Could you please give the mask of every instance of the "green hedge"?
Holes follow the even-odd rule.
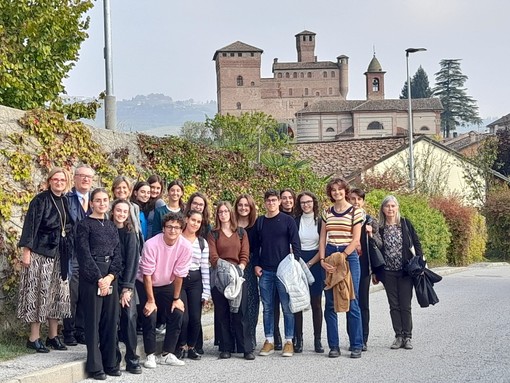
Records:
[[[505,260],[510,260],[510,189],[507,187],[492,191],[488,194],[483,211],[486,218],[488,236],[487,251],[487,257],[492,259]]]
[[[382,200],[389,194],[393,194],[399,202],[401,215],[411,221],[416,230],[420,240],[424,254],[430,267],[447,264],[447,251],[451,238],[451,234],[445,219],[441,212],[429,206],[428,198],[424,196],[415,194],[409,195],[395,194],[381,190],[374,190],[366,195],[366,201],[369,206],[367,210],[372,212],[377,211],[378,213]]]

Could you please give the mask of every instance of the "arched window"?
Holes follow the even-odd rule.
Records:
[[[336,131],[332,128],[332,127],[328,127],[326,130],[327,133],[331,133]]]
[[[286,72],[285,74],[285,78],[290,78],[290,76],[289,72]]]
[[[237,86],[243,86],[243,78],[240,74],[237,78]]]
[[[307,77],[310,78],[312,77],[312,73],[311,72],[307,72]]]
[[[374,77],[372,84],[372,89],[374,92],[378,92],[379,90],[379,79],[375,78]]]
[[[328,94],[331,95],[333,94],[333,91],[331,87],[329,88],[328,89]]]
[[[420,129],[420,131],[429,131],[430,129],[426,126],[422,126]]]
[[[278,78],[282,78],[282,73],[278,73],[277,76]]]
[[[309,91],[308,88],[305,88],[304,91],[305,96],[308,96]]]
[[[255,82],[253,80],[250,85],[253,86],[255,86]]]
[[[331,71],[331,77],[334,78],[335,78],[336,74],[334,71]]]
[[[289,88],[288,92],[289,96],[292,96],[293,95],[293,91],[292,88]]]
[[[237,102],[236,105],[237,110],[241,110],[241,102]]]
[[[297,77],[297,72],[293,72],[293,78],[297,78],[298,76]]]
[[[302,71],[300,74],[300,78],[304,78],[304,74]]]
[[[324,71],[323,73],[323,77],[326,78],[327,78],[327,71]]]
[[[315,94],[315,96],[320,96],[320,92],[318,90]]]
[[[380,130],[384,129],[383,125],[378,121],[373,121],[368,125],[367,129],[370,130]]]

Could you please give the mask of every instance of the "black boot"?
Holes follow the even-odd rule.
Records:
[[[294,340],[294,352],[297,353],[302,353],[303,351],[303,344],[302,333],[301,335],[297,335],[293,340]]]
[[[278,351],[283,349],[282,340],[279,330],[277,331],[276,327],[275,329],[274,340],[274,349]]]
[[[321,339],[319,338],[315,338],[314,343],[314,348],[316,353],[324,353],[324,349],[321,343]]]

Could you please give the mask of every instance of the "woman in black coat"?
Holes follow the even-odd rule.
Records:
[[[383,200],[380,210],[380,233],[383,243],[383,253],[385,261],[384,285],[390,308],[390,314],[395,334],[395,339],[390,349],[404,348],[409,350],[413,348],[411,341],[412,335],[412,322],[411,305],[413,285],[412,277],[405,272],[405,267],[407,263],[414,255],[423,256],[419,239],[411,222],[400,216],[398,200],[390,194]]]

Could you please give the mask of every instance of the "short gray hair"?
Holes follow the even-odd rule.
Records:
[[[400,207],[399,203],[395,196],[391,195],[387,195],[382,201],[379,213],[379,223],[384,226],[386,223],[386,217],[383,211],[383,207],[387,205],[390,201],[391,202],[395,203],[398,208]],[[400,217],[401,219],[400,213],[400,209],[398,209],[396,213],[396,217],[397,225],[400,225]]]

